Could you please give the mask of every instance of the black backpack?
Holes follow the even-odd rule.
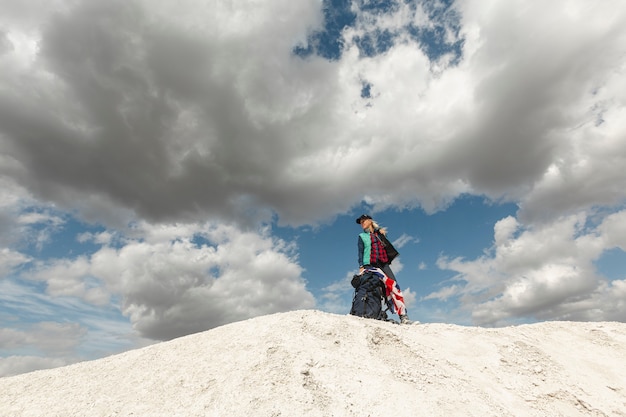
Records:
[[[386,320],[386,314],[382,307],[384,298],[385,290],[383,282],[374,274],[366,271],[361,275],[354,275],[351,283],[355,290],[352,306],[350,314],[361,317]]]

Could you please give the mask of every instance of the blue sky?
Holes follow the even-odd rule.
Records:
[[[626,77],[626,7],[617,2],[556,1],[544,4],[526,2],[436,1],[218,1],[210,8],[197,1],[50,1],[29,0],[3,4],[0,20],[0,288],[0,376],[92,359],[264,314],[310,308],[347,314],[353,293],[349,281],[357,266],[355,217],[367,212],[386,228],[402,255],[392,265],[414,321],[499,326],[549,320],[626,321],[626,192]]]

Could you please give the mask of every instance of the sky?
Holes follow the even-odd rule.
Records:
[[[349,281],[357,269],[357,217],[366,212],[386,227],[401,256],[391,264],[413,320],[488,327],[557,320],[626,322],[626,5],[619,1],[453,1],[227,0],[203,1],[105,0],[0,1],[0,355],[0,376],[92,359],[265,314],[301,309],[348,313],[353,293]]]

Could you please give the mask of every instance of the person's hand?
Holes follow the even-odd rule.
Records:
[[[354,275],[351,281],[351,284],[355,289],[359,287],[360,282],[360,278],[362,278],[358,275]]]
[[[364,271],[365,269],[362,265],[359,269],[359,275],[361,275]]]

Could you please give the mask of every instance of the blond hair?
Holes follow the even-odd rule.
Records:
[[[383,235],[386,235],[387,231],[388,230],[384,227],[379,226],[379,224],[375,221],[372,218],[372,226],[374,229],[374,230],[378,229]]]

